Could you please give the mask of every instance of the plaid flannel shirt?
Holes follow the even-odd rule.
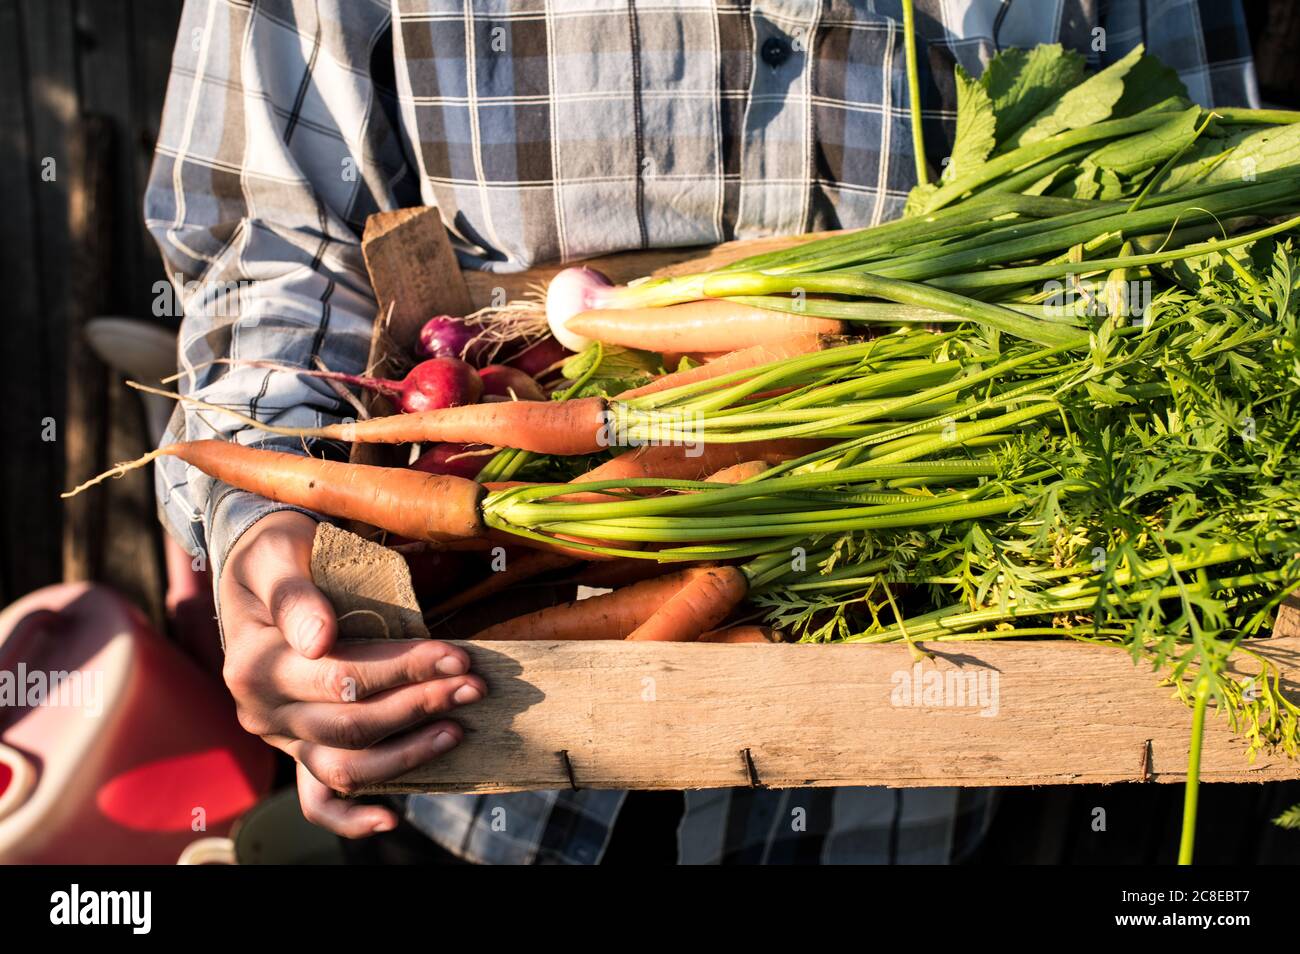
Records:
[[[365,362],[375,307],[357,239],[368,214],[418,204],[435,205],[454,237],[463,267],[504,271],[632,248],[701,245],[737,238],[876,224],[899,213],[913,178],[900,0],[555,0],[189,0],[184,10],[146,205],[147,225],[159,243],[184,309],[179,358],[184,392],[276,424],[315,427],[347,412],[331,387],[301,375],[213,361],[247,358],[357,372]],[[928,158],[947,155],[955,113],[954,62],[976,75],[998,48],[1058,41],[1104,65],[1140,43],[1177,70],[1193,98],[1205,105],[1258,104],[1241,4],[1211,0],[916,0]],[[839,789],[834,791],[689,793],[680,833],[682,861],[809,859],[943,861],[961,853],[982,830],[990,799],[948,790]],[[446,847],[474,861],[598,861],[624,796],[609,791],[409,799],[408,816]],[[213,482],[175,459],[159,460],[155,477],[163,521],[191,550],[207,552],[215,571],[242,532],[278,505]],[[217,436],[295,451],[302,447],[200,412],[176,414],[167,441]],[[794,807],[809,808],[805,831],[794,832],[789,818]]]

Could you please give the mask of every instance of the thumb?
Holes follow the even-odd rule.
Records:
[[[240,567],[245,586],[266,608],[272,621],[290,645],[307,658],[317,659],[330,651],[336,639],[337,629],[334,612],[327,598],[313,583],[310,573],[311,544],[316,528],[315,521],[293,511],[268,514],[254,529],[258,534],[241,555]]]
[[[336,621],[330,602],[309,579],[299,575],[286,575],[275,581],[271,586],[265,602],[275,625],[294,648],[304,656],[311,659],[319,658],[330,651],[336,639]]]

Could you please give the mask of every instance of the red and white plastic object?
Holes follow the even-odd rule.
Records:
[[[225,688],[154,631],[136,609],[109,588],[88,584],[63,584],[33,592],[0,613],[0,863],[172,863],[199,834],[220,835],[268,790],[273,772],[273,751],[240,728]]]

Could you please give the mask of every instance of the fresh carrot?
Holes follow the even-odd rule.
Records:
[[[563,553],[547,550],[524,549],[507,555],[507,561],[503,569],[491,573],[484,579],[464,589],[433,607],[429,612],[433,615],[444,615],[501,592],[508,588],[549,572],[573,565],[575,559]]]
[[[565,326],[568,331],[583,338],[621,346],[656,352],[715,352],[749,348],[756,345],[773,344],[800,334],[840,334],[843,326],[840,321],[774,311],[717,299],[690,302],[659,308],[607,308],[579,313],[568,319]]]
[[[642,446],[625,452],[600,465],[573,481],[574,483],[654,477],[688,480],[698,480],[724,469],[748,462],[759,461],[772,465],[795,459],[829,445],[827,441],[794,438],[724,444]]]
[[[644,622],[628,635],[627,639],[643,641],[691,641],[720,624],[748,594],[748,582],[744,573],[734,565],[690,570],[678,590]]]
[[[353,443],[455,443],[495,445],[544,454],[567,456],[595,453],[605,448],[608,442],[608,406],[605,399],[597,397],[563,401],[511,401],[452,407],[343,422],[315,428],[282,427],[257,420],[236,411],[189,397],[132,382],[126,382],[138,390],[183,401],[188,405],[221,413],[265,432],[301,438],[337,440]]]
[[[777,636],[775,631],[769,627],[749,624],[711,630],[700,635],[697,641],[703,643],[735,644],[752,643],[772,643],[781,641]]]
[[[589,640],[622,639],[628,637],[665,606],[686,583],[709,570],[692,568],[634,584],[610,593],[539,610],[486,628],[472,638],[478,640]]]
[[[543,401],[507,401],[372,418],[364,421],[336,424],[303,432],[302,436],[341,440],[354,443],[392,443],[447,442],[488,444],[559,456],[570,456],[597,452],[603,448],[607,406],[603,398],[585,398],[563,402]]]
[[[663,375],[648,384],[623,392],[616,397],[621,401],[658,392],[781,360],[819,351],[842,342],[837,337],[813,333],[801,333],[787,336],[779,340],[736,350],[700,366]]]
[[[136,461],[119,466],[63,495],[69,497],[105,479],[144,465],[161,456],[177,457],[215,479],[268,499],[326,513],[339,518],[360,521],[409,539],[430,541],[478,538],[486,532],[479,506],[486,490],[475,482],[456,477],[435,475],[408,469],[345,463],[290,453],[248,447],[237,443],[217,440],[202,440],[172,444],[151,452]]]

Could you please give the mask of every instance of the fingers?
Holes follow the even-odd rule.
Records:
[[[262,676],[287,700],[307,702],[354,702],[400,686],[459,676],[469,672],[470,659],[464,650],[445,643],[427,640],[378,640],[350,643],[339,646],[326,659],[312,660],[295,653],[280,654],[262,668]]]
[[[284,748],[318,780],[331,790],[343,794],[352,794],[364,787],[389,780],[412,770],[455,748],[463,739],[463,730],[453,722],[442,720],[417,730],[385,741],[369,748],[352,751],[299,740],[290,741]]]
[[[301,808],[304,816],[308,821],[343,837],[356,839],[391,830],[396,827],[398,819],[394,812],[380,806],[355,803],[337,797],[330,789],[315,778],[300,762],[297,766],[297,783]]]
[[[272,730],[277,734],[341,749],[359,749],[376,744],[435,715],[448,713],[457,707],[475,703],[486,695],[486,685],[476,676],[464,676],[399,687],[379,694],[365,701],[346,703],[289,703],[278,708],[272,717]]]

